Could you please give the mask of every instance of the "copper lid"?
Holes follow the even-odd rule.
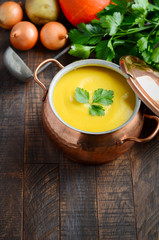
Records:
[[[147,65],[144,61],[134,56],[128,55],[129,56],[125,56],[120,59],[120,65],[123,72],[129,76],[128,78],[128,82],[131,87],[138,96],[153,112],[159,116],[159,72],[156,70]]]

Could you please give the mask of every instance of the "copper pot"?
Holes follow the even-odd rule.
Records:
[[[75,161],[83,163],[92,164],[101,164],[115,159],[121,154],[129,150],[135,142],[145,142],[151,140],[157,133],[159,129],[159,118],[156,116],[148,116],[141,113],[140,106],[141,102],[136,94],[136,106],[134,110],[133,114],[129,120],[125,123],[119,127],[110,131],[98,133],[94,133],[82,131],[74,128],[66,123],[59,117],[54,108],[52,100],[53,89],[56,84],[61,77],[65,74],[73,69],[78,68],[84,66],[100,66],[106,68],[112,69],[120,74],[125,77],[125,81],[127,80],[128,76],[122,72],[119,66],[113,63],[108,62],[104,60],[90,59],[77,61],[70,64],[65,67],[58,62],[57,60],[53,59],[48,59],[39,64],[34,73],[34,79],[40,86],[43,90],[44,94],[42,108],[42,115],[43,125],[46,132],[56,146],[69,158]],[[55,76],[52,81],[48,90],[42,82],[37,78],[38,70],[48,62],[53,62],[57,64],[61,69]],[[143,127],[144,117],[153,118],[157,123],[156,129],[154,131],[150,136],[144,139],[140,139],[138,138]]]

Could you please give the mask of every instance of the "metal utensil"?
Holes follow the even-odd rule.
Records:
[[[142,60],[135,56],[127,55],[129,56],[123,56],[120,60],[120,65],[123,72],[129,76],[127,80],[129,84],[133,90],[138,96],[153,112],[159,116],[159,72],[148,65]]]
[[[4,53],[3,58],[4,63],[9,72],[16,78],[22,82],[27,82],[31,81],[33,77],[33,73],[32,71],[19,56],[11,47],[8,47]],[[64,49],[58,54],[53,58],[56,59],[57,59],[65,53],[70,49],[70,46],[69,46]],[[46,64],[38,71],[38,75],[41,72],[51,64],[51,62],[50,62]]]

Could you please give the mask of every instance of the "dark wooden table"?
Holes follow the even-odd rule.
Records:
[[[91,166],[78,164],[66,158],[60,151],[55,148],[46,135],[43,129],[41,117],[42,91],[37,84],[33,80],[27,84],[21,83],[10,74],[5,67],[3,61],[3,54],[6,48],[10,45],[9,38],[9,31],[1,28],[0,31],[0,240],[87,240],[159,240],[159,234],[159,136],[157,135],[153,140],[148,143],[140,144],[135,144],[130,151],[122,155],[116,160],[100,166]],[[33,49],[25,52],[16,51],[33,71],[39,63],[43,60],[50,57],[54,57],[59,51],[50,51],[46,49],[39,42]],[[43,82],[48,86],[52,78],[59,70],[54,64],[43,72],[40,77]],[[64,66],[76,60],[67,53],[59,59]],[[149,122],[146,122],[141,135],[147,135],[155,126]],[[5,2],[0,0],[0,3]]]

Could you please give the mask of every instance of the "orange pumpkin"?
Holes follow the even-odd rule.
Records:
[[[108,5],[110,4],[111,0],[59,0],[61,8],[68,21],[75,26],[80,23],[82,22],[87,23],[91,21],[92,19],[97,18],[97,13],[103,9]]]

